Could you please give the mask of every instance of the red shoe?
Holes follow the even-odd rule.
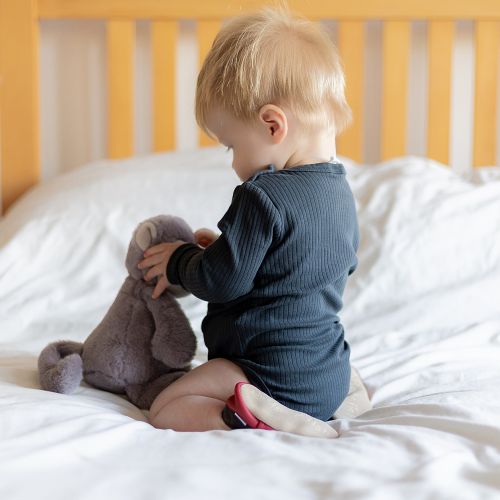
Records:
[[[222,412],[222,420],[232,429],[241,429],[248,428],[255,429],[274,430],[273,428],[256,418],[247,407],[241,395],[241,387],[244,385],[249,383],[247,382],[239,382],[235,385],[234,394],[227,399],[226,404]]]

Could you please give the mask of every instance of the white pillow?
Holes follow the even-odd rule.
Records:
[[[477,169],[468,177],[459,175],[448,167],[431,160],[414,157],[405,157],[374,165],[359,165],[346,161],[349,179],[357,202],[361,239],[358,255],[359,266],[348,282],[344,296],[343,318],[346,323],[366,332],[384,328],[385,317],[390,314],[392,327],[405,326],[412,322],[420,329],[448,326],[461,326],[490,318],[499,313],[500,279],[500,169],[496,167]]]

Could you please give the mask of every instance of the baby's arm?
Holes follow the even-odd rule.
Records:
[[[194,244],[185,244],[174,253],[167,266],[167,277],[170,283],[179,284],[184,288],[203,300],[218,303],[227,302],[247,293],[252,289],[257,272],[274,239],[278,237],[282,230],[281,217],[276,207],[263,190],[249,182],[236,187],[231,204],[226,213],[217,225],[223,233],[204,250]]]

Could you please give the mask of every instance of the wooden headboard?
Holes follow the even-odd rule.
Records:
[[[108,97],[108,157],[117,158],[133,155],[133,57],[135,20],[150,19],[152,32],[153,100],[153,151],[167,151],[175,148],[175,52],[179,19],[196,19],[200,65],[224,19],[245,10],[252,10],[270,2],[250,0],[0,0],[0,158],[3,211],[40,179],[39,19],[105,19],[107,23]],[[449,164],[451,67],[455,20],[467,19],[475,22],[475,84],[473,142],[473,162],[475,166],[496,164],[496,115],[500,6],[500,0],[288,0],[291,9],[315,20],[331,19],[338,21],[338,45],[346,73],[348,100],[353,110],[354,122],[338,139],[337,153],[361,161],[364,111],[363,90],[365,22],[372,20],[383,21],[382,70],[381,157],[385,159],[405,155],[409,56],[411,20],[428,21],[428,104],[427,157]],[[200,131],[199,146],[212,145],[212,141]]]

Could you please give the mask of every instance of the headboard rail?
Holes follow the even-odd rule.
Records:
[[[493,19],[500,20],[500,3],[496,0],[403,0],[352,0],[348,1],[334,0],[288,0],[287,4],[293,9],[317,20],[324,18],[347,20],[368,20],[372,19],[393,20],[412,20],[419,19],[442,20],[465,19],[489,20]],[[266,4],[279,2],[256,0],[213,0],[202,2],[198,0],[185,0],[178,2],[159,0],[38,0],[40,18],[109,18],[116,17],[134,19],[177,19],[188,18],[217,19],[234,15],[243,10],[250,10]]]
[[[176,144],[175,127],[175,57],[180,19],[194,19],[197,24],[197,38],[200,66],[224,19],[245,10],[251,10],[269,2],[253,0],[235,2],[224,0],[170,2],[161,0],[0,0],[0,157],[3,212],[26,190],[40,182],[39,52],[39,19],[105,19],[107,23],[108,109],[108,157],[117,158],[133,155],[133,83],[135,22],[140,19],[151,20],[151,32],[153,119],[153,151],[173,150]],[[496,124],[500,15],[500,2],[496,0],[461,0],[437,2],[433,0],[331,0],[288,0],[289,7],[315,20],[335,19],[338,24],[338,47],[346,70],[347,98],[353,110],[354,122],[338,139],[338,153],[362,162],[363,141],[364,99],[363,93],[366,21],[379,20],[383,23],[382,66],[381,158],[385,159],[405,154],[411,21],[421,19],[428,22],[428,107],[427,156],[449,164],[452,61],[455,21],[465,19],[475,22],[475,78],[473,141],[473,165],[493,165],[496,161]],[[212,140],[200,131],[199,146],[214,144]]]

